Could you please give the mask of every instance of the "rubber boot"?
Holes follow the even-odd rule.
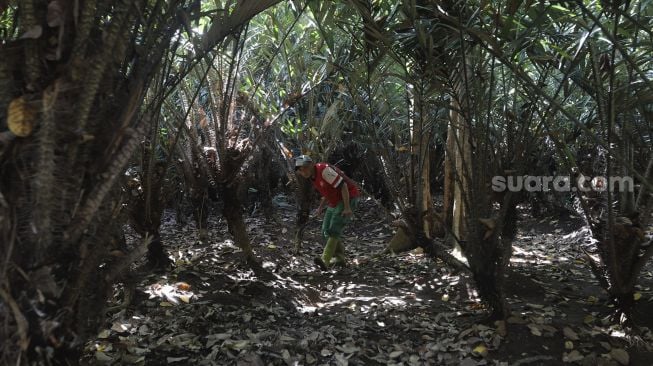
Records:
[[[336,260],[335,261],[335,265],[342,266],[346,266],[346,262],[345,249],[342,239],[339,239],[337,243],[337,244],[334,256]]]
[[[325,270],[330,267],[330,262],[337,248],[338,241],[339,239],[335,237],[330,236],[328,239],[323,251],[322,257],[315,258],[315,262],[321,269]]]
[[[331,236],[328,239],[323,251],[322,258],[322,259],[328,267],[337,249],[339,238]]]

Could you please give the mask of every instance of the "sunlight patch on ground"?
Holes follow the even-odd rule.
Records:
[[[318,308],[319,310],[319,306],[314,306],[306,304],[297,304],[295,307],[296,310],[300,313],[314,313]]]
[[[178,282],[174,284],[164,283],[162,284],[158,282],[147,286],[143,291],[148,294],[150,299],[158,298],[163,300],[160,305],[163,306],[170,306],[180,304],[180,302],[189,303],[191,298],[197,296],[194,292],[190,291],[191,287],[190,285],[184,282]]]
[[[351,303],[347,306],[353,310],[357,309],[362,313],[366,313],[381,306],[385,309],[392,308],[405,308],[408,304],[406,300],[402,297],[388,296],[382,298],[366,296],[349,296],[345,297],[340,297],[336,300],[327,302],[317,303],[317,308],[323,308],[332,307],[338,305],[345,305]],[[370,303],[369,305],[360,303]]]
[[[231,279],[235,282],[237,283],[243,281],[251,281],[253,282],[259,280],[254,272],[250,270],[245,270],[247,271],[239,271],[234,274],[228,274],[225,276]]]
[[[241,249],[237,247],[232,239],[226,239],[215,243],[211,245],[211,248],[220,250],[220,249],[224,250],[226,248],[238,250],[240,250]]]
[[[295,289],[299,290],[303,290],[307,288],[307,286],[297,281],[290,277],[283,277],[276,273],[272,273],[273,276],[277,278],[277,280],[265,282],[266,285],[272,287],[282,287],[286,286]]]
[[[262,268],[272,271],[273,270],[276,268],[276,263],[269,261],[263,261],[262,266]]]
[[[471,283],[466,283],[465,285],[468,298],[473,303],[480,304],[481,302],[480,295],[479,297],[478,292],[475,287],[470,284]]]
[[[460,277],[461,276],[457,275],[444,274],[438,278],[432,279],[434,280],[431,281],[439,287],[446,286],[453,286],[457,285],[460,281]],[[432,288],[436,288],[437,287],[429,286]]]
[[[513,254],[510,260],[511,263],[517,263],[540,264],[553,264],[552,259],[550,255],[544,252],[544,247],[539,244],[537,249],[524,249],[523,247],[513,244]],[[555,257],[556,260],[561,261],[569,261],[570,259],[564,256],[560,255]]]
[[[531,260],[524,258],[511,258],[510,262],[513,263],[517,263],[536,264],[551,264],[553,263],[549,260],[545,260],[547,259],[541,260],[539,259]]]
[[[590,235],[591,235],[591,233],[589,227],[583,227],[570,233],[562,236],[563,239],[577,239],[581,240]]]

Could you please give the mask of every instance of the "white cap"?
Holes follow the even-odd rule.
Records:
[[[298,167],[306,166],[313,162],[313,161],[310,156],[306,155],[301,155],[296,158],[295,159],[295,169],[300,168]]]

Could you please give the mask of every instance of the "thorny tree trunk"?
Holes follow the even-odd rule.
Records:
[[[600,202],[593,202],[593,206],[600,208],[595,210],[588,210],[587,217],[593,236],[597,240],[598,257],[585,253],[593,273],[601,285],[608,293],[616,305],[615,320],[622,322],[630,322],[634,303],[635,286],[640,274],[646,263],[653,255],[653,246],[649,243],[645,243],[646,238],[643,230],[649,223],[649,216],[643,216],[637,211],[629,210],[625,212],[617,212],[610,203],[611,199],[605,191],[587,199],[592,203],[593,199]],[[593,174],[597,176],[611,176],[607,166],[607,152],[599,148],[594,165]],[[634,208],[643,212],[650,212],[650,205]],[[611,209],[610,216],[604,213]]]
[[[180,93],[183,109],[190,113],[187,118],[181,117],[184,127],[183,131],[188,139],[180,143],[180,150],[184,157],[183,166],[186,184],[193,209],[193,216],[195,220],[198,232],[198,237],[201,242],[207,242],[209,238],[208,228],[209,202],[210,189],[215,188],[215,177],[217,173],[217,151],[213,148],[206,148],[210,143],[210,133],[205,128],[198,132],[198,127],[207,126],[207,116],[203,107],[193,101],[193,95],[186,84]]]
[[[227,148],[225,157],[221,159],[222,167],[222,174],[227,177],[233,177],[220,185],[220,194],[224,201],[223,214],[227,222],[229,231],[234,238],[235,245],[243,250],[244,258],[247,262],[254,263],[255,259],[247,233],[243,215],[243,205],[239,197],[238,193],[240,181],[239,171],[242,166],[242,159],[245,158],[244,153],[235,148]]]
[[[629,192],[625,189],[634,187],[614,187],[608,178],[597,192],[590,191],[585,194],[590,201],[594,200],[593,209],[584,201],[583,207],[594,238],[597,242],[598,258],[586,253],[593,272],[601,284],[617,305],[616,315],[621,322],[630,322],[635,288],[638,277],[647,260],[653,255],[653,248],[642,246],[645,240],[644,231],[648,226],[650,207],[646,203],[634,198],[634,192]],[[596,177],[613,177],[615,172],[620,171],[626,175],[635,174],[633,170],[625,170],[625,166],[631,165],[634,161],[632,152],[636,140],[630,138],[631,117],[623,114],[617,105],[623,99],[614,92],[620,87],[615,68],[600,70],[600,55],[595,44],[591,43],[589,47],[598,118],[606,146],[597,146],[591,173]],[[610,58],[614,60],[617,49],[613,48]],[[615,156],[618,151],[622,154],[618,162]],[[649,164],[644,179],[651,173]],[[608,71],[608,78],[604,77],[604,71]],[[650,148],[645,149],[646,154],[650,153]],[[616,15],[615,24],[620,16]],[[622,193],[617,193],[617,189],[621,189]],[[645,188],[639,193],[645,193]]]
[[[213,179],[216,169],[215,154],[215,150],[209,150],[204,153],[197,144],[196,138],[192,138],[190,142],[190,160],[184,163],[190,175],[186,180],[186,187],[188,187],[189,195],[193,210],[193,216],[195,220],[198,232],[198,239],[205,244],[209,238],[208,228],[209,206],[209,191],[211,184],[216,185]]]
[[[510,191],[504,198],[499,212],[494,219],[468,219],[468,224],[470,228],[467,239],[463,247],[465,255],[468,260],[481,299],[486,302],[490,310],[490,320],[504,320],[509,314],[509,307],[505,297],[505,278],[512,250],[512,240],[514,240],[516,211],[513,201],[513,195]]]
[[[511,246],[515,231],[514,225],[515,209],[512,191],[506,194],[497,213],[493,208],[490,183],[493,167],[494,146],[488,142],[489,132],[478,115],[472,117],[479,109],[472,107],[474,100],[482,100],[475,93],[472,86],[482,90],[482,85],[473,84],[467,75],[469,67],[466,60],[462,60],[463,69],[458,75],[458,87],[452,98],[451,124],[454,130],[449,138],[454,137],[452,160],[454,187],[452,222],[452,231],[459,240],[462,251],[467,259],[481,299],[489,306],[491,320],[505,319],[509,313],[504,291],[505,273],[511,253]],[[519,157],[515,156],[515,161],[523,161]]]
[[[234,180],[231,184],[227,184],[222,187],[221,192],[224,199],[224,206],[223,213],[228,224],[228,229],[234,238],[234,241],[237,246],[242,249],[246,261],[250,261],[254,260],[254,256],[247,233],[242,211],[242,203],[239,198],[238,194],[237,180]]]
[[[279,183],[280,177],[279,165],[276,162],[273,157],[273,151],[266,146],[263,150],[260,160],[257,176],[259,191],[259,198],[265,218],[269,222],[275,222],[275,212],[273,202],[274,191]]]
[[[189,188],[191,201],[193,209],[193,217],[196,223],[199,241],[206,243],[209,238],[208,224],[209,208],[209,202],[208,187],[198,187],[197,186]]]
[[[274,222],[274,214],[272,196],[274,177],[276,177],[278,173],[273,171],[273,151],[268,147],[265,141],[258,147],[258,151],[255,153],[250,165],[254,170],[254,177],[253,186],[256,191],[255,199],[259,201],[265,218],[266,222]]]
[[[473,157],[479,161],[472,164],[472,156],[465,126],[456,131],[458,149],[454,149],[456,163],[453,214],[453,233],[460,241],[462,250],[468,262],[481,299],[487,304],[490,310],[490,318],[496,320],[505,319],[509,312],[504,292],[505,272],[509,259],[512,236],[508,235],[510,231],[503,232],[504,220],[509,210],[514,212],[514,205],[511,201],[510,195],[506,195],[499,216],[491,219],[491,194],[487,191],[485,183],[487,176],[483,172],[482,166],[490,163],[481,156]]]
[[[175,164],[176,169],[179,175],[183,176],[183,186],[187,192],[187,198],[190,202],[192,209],[192,214],[198,230],[198,237],[201,242],[206,242],[208,239],[208,229],[209,197],[217,191],[213,177],[217,169],[217,156],[214,149],[206,151],[206,155],[199,151],[198,146],[192,146],[197,142],[192,138],[193,134],[188,134],[190,141],[183,141],[177,144],[176,152],[180,158]],[[179,211],[178,215],[183,214]]]
[[[139,248],[121,259],[112,258],[110,244],[120,241],[120,230],[115,230],[118,201],[117,181],[150,125],[150,116],[142,114],[144,105],[157,99],[146,92],[167,56],[173,36],[180,34],[179,13],[188,8],[185,0],[175,1],[164,7],[162,2],[116,0],[109,5],[96,0],[60,1],[16,1],[20,39],[0,42],[0,150],[0,248],[3,260],[0,264],[0,297],[7,306],[0,308],[1,364],[77,364],[84,343],[97,329],[112,285],[128,265],[144,253]],[[238,2],[230,13],[215,20],[203,41],[203,50],[209,50],[254,15],[281,0]],[[173,88],[177,80],[166,84]],[[12,133],[6,131],[11,121]]]
[[[143,191],[151,190],[156,191],[161,189],[162,180],[157,178],[150,183],[146,183],[139,187],[137,182],[133,185],[127,185],[130,190],[130,198],[127,202],[131,227],[143,238],[147,237],[151,239],[148,249],[148,262],[154,268],[162,268],[169,264],[169,260],[163,249],[163,245],[161,241],[160,231],[161,219],[164,207],[165,201],[160,199],[158,194],[156,199],[148,203]]]
[[[472,184],[466,196],[472,203],[464,224],[468,229],[462,242],[463,253],[467,259],[481,298],[488,306],[490,310],[490,318],[494,320],[503,320],[509,315],[509,308],[505,298],[504,288],[506,271],[512,251],[511,247],[515,232],[515,226],[516,210],[513,201],[513,193],[509,192],[505,195],[498,213],[492,214],[490,194],[485,187],[486,180],[482,169],[477,167],[476,174],[471,179]]]
[[[149,238],[147,257],[149,265],[154,269],[162,269],[169,266],[171,262],[164,250],[160,232],[161,221],[166,203],[169,197],[171,186],[166,187],[166,172],[167,168],[164,162],[156,160],[155,147],[156,143],[146,140],[142,145],[141,153],[140,176],[132,178],[126,186],[129,191],[126,209],[130,220],[131,227],[144,239]],[[156,141],[156,136],[152,139]]]
[[[129,76],[129,88],[114,70],[108,71],[109,66],[133,55],[126,40],[128,25],[136,21],[127,2],[117,2],[110,12],[113,22],[104,29],[103,38],[90,41],[89,36],[97,10],[93,1],[82,3],[79,23],[73,24],[72,9],[60,9],[62,13],[50,14],[50,27],[44,28],[43,36],[8,42],[0,46],[0,69],[10,69],[12,82],[0,91],[1,99],[25,100],[29,103],[13,104],[6,120],[1,116],[0,129],[19,121],[30,128],[21,131],[11,129],[20,135],[0,150],[0,190],[6,198],[12,214],[4,218],[13,223],[7,241],[2,243],[3,256],[10,265],[2,269],[2,301],[11,305],[11,314],[0,310],[3,326],[1,338],[6,340],[3,364],[16,364],[19,358],[25,363],[76,363],[84,340],[96,330],[112,279],[119,262],[111,258],[111,243],[120,241],[120,230],[115,230],[115,212],[119,211],[117,180],[138,144],[138,140],[149,126],[146,116],[139,124],[136,119],[147,81],[158,67],[153,60],[162,58],[163,47],[151,52],[150,60],[135,62]],[[21,34],[46,24],[47,3],[24,0],[19,6]],[[92,41],[97,47],[86,47]]]

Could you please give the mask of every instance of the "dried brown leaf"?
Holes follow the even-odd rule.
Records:
[[[29,104],[24,97],[18,97],[10,102],[7,111],[7,123],[10,131],[17,136],[22,137],[27,137],[32,133],[35,123],[35,113],[33,109]]]

